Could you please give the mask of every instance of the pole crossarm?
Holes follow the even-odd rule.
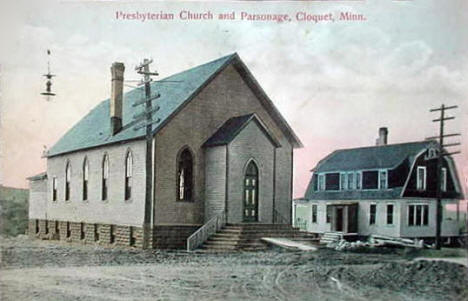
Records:
[[[145,127],[150,126],[152,125],[160,122],[160,118],[157,118],[157,119],[148,123],[148,122],[143,123],[134,127],[134,129],[135,131]]]
[[[133,118],[136,119],[140,119],[141,117],[145,117],[147,113],[148,114],[151,114],[157,112],[160,108],[159,106],[155,106],[155,107],[150,110],[151,111],[146,111],[146,110],[140,113],[133,115]]]
[[[134,107],[135,107],[142,104],[146,104],[148,102],[146,101],[151,101],[157,99],[161,96],[159,93],[158,93],[148,98],[146,98],[136,101],[131,105]]]
[[[425,138],[425,140],[429,140],[438,139],[441,137],[448,137],[461,136],[461,134],[460,133],[456,133],[454,134],[447,134],[440,136],[434,136]]]
[[[459,154],[462,152],[460,151],[454,151],[456,152],[444,153],[446,152],[442,153],[442,156],[449,156],[457,154]]]
[[[430,112],[440,111],[445,110],[458,108],[458,106],[456,105],[452,105],[454,106],[443,106],[439,108],[430,109]]]
[[[441,147],[449,147],[461,145],[461,143],[451,143],[447,144],[445,144]]]
[[[452,116],[453,117],[446,117],[442,119],[438,118],[440,119],[435,119],[431,121],[435,122],[439,122],[448,120],[452,120],[456,118]]]

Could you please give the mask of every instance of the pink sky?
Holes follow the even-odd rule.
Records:
[[[64,133],[110,93],[110,65],[115,61],[123,61],[128,67],[127,77],[138,77],[130,71],[144,57],[153,57],[161,78],[233,52],[238,53],[306,146],[295,153],[294,197],[302,197],[310,177],[310,170],[321,159],[335,149],[374,145],[379,126],[389,127],[389,143],[416,141],[437,134],[437,126],[430,121],[437,117],[428,110],[443,103],[459,105],[459,109],[451,112],[458,118],[448,124],[448,132],[461,132],[462,154],[455,156],[462,185],[468,188],[468,109],[467,105],[468,41],[464,28],[468,28],[468,9],[464,1],[453,0],[441,2],[433,0],[398,3],[317,3],[290,2],[279,5],[275,3],[163,3],[159,2],[127,4],[121,3],[65,3],[54,0],[48,0],[40,3],[19,1],[13,11],[1,6],[0,12],[1,58],[0,64],[1,108],[1,134],[0,183],[7,186],[27,187],[25,178],[45,170],[45,160],[40,158],[44,147],[50,148]],[[123,22],[114,19],[115,11],[177,11],[181,9],[224,11],[280,12],[293,13],[304,10],[320,13],[350,11],[366,14],[368,21],[357,23],[313,24],[292,22],[283,24],[242,22]],[[39,94],[45,87],[41,76],[46,70],[47,48],[52,49],[52,67],[57,76],[53,87],[57,94],[53,101],[47,102]]]

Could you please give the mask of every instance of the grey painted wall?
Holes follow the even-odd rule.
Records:
[[[47,179],[40,180],[30,181],[29,199],[29,219],[47,219]]]
[[[145,189],[145,170],[144,166],[145,154],[145,144],[143,139],[122,144],[118,144],[56,156],[48,159],[47,164],[48,187],[47,192],[47,209],[48,219],[77,222],[100,223],[141,226],[143,222]],[[132,198],[126,202],[124,197],[125,169],[126,153],[131,149],[133,160]],[[102,163],[105,152],[109,157],[108,197],[104,202],[101,197],[102,187]],[[88,201],[83,201],[82,187],[83,161],[86,155],[89,164]],[[65,168],[68,160],[71,164],[71,193],[69,201],[65,201]],[[52,201],[52,177],[57,177],[57,184],[58,190],[57,201]]]
[[[272,223],[273,189],[274,154],[275,148],[271,142],[255,122],[250,122],[236,137],[228,146],[229,151],[228,192],[228,222],[235,223],[242,222],[243,213],[244,176],[247,165],[250,160],[254,160],[259,170],[259,188],[258,221],[262,223]]]
[[[226,190],[226,157],[227,147],[224,145],[205,149],[205,165],[206,163],[205,172],[205,223],[214,216],[224,211],[225,210]]]

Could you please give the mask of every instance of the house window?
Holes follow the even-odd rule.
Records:
[[[415,205],[408,205],[408,226],[427,226],[428,224],[429,212],[429,206],[425,204],[419,204]]]
[[[347,174],[348,182],[348,189],[352,190],[355,189],[355,186],[354,173],[349,173]]]
[[[356,179],[356,186],[355,184],[356,189],[359,189],[357,190],[361,189],[362,185],[361,181],[362,177],[361,172],[356,172],[355,176],[356,175],[355,181]]]
[[[370,213],[369,218],[369,223],[370,225],[374,225],[376,221],[376,204],[370,204],[369,213]]]
[[[424,166],[418,166],[417,169],[417,190],[426,190],[426,167]]]
[[[328,205],[326,207],[326,223],[330,223],[331,221],[331,213],[332,207]]]
[[[441,176],[440,180],[441,186],[441,191],[446,192],[447,190],[447,170],[446,168],[442,168],[441,171]]]
[[[340,174],[338,173],[327,173],[325,176],[325,190],[339,190],[340,188]]]
[[[387,204],[387,224],[389,225],[393,224],[393,220],[394,206],[393,204]]]
[[[382,189],[387,189],[388,187],[388,174],[387,170],[381,170],[379,173],[379,188]]]
[[[345,173],[341,173],[340,176],[340,190],[346,190],[348,189],[347,174]]]
[[[54,177],[52,179],[52,200],[55,201],[57,200],[57,179],[58,178]]]
[[[83,164],[83,185],[82,190],[83,200],[87,200],[88,198],[88,163],[87,158],[85,158]]]
[[[103,159],[102,168],[102,188],[101,190],[102,194],[101,196],[102,200],[107,200],[108,196],[108,185],[109,169],[109,165],[108,156],[109,155],[105,154]]]
[[[324,191],[325,189],[325,176],[324,174],[320,174],[319,176],[318,174],[318,191]]]
[[[312,223],[317,223],[317,206],[316,204],[312,204]]]
[[[128,152],[126,157],[126,161],[125,180],[125,200],[129,200],[131,198],[132,186],[132,167],[133,163],[132,156],[131,152]]]
[[[178,160],[177,186],[178,190],[178,201],[192,201],[193,183],[192,184],[193,179],[192,175],[193,167],[193,162],[192,155],[188,148],[185,148],[180,154]]]
[[[65,173],[65,200],[70,200],[70,191],[71,173],[71,166],[70,162],[67,162]]]
[[[365,189],[378,189],[378,171],[363,171],[362,174],[362,188]]]

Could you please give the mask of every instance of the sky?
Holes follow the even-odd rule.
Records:
[[[379,127],[389,127],[389,143],[416,141],[438,134],[437,125],[430,121],[438,116],[428,110],[443,104],[460,106],[449,113],[457,118],[447,123],[447,132],[461,132],[461,138],[450,140],[462,142],[461,154],[455,156],[462,185],[468,189],[468,36],[468,4],[464,0],[364,1],[290,1],[233,2],[91,1],[30,1],[20,0],[13,3],[2,1],[0,5],[0,148],[0,183],[7,186],[27,187],[26,177],[45,171],[46,161],[41,155],[44,148],[50,148],[69,129],[95,106],[110,95],[110,67],[113,61],[125,62],[127,79],[139,79],[133,69],[144,57],[152,57],[161,78],[231,53],[237,52],[304,144],[304,148],[295,151],[294,178],[294,197],[302,197],[311,174],[310,170],[325,156],[336,149],[375,145]],[[239,20],[158,20],[116,20],[116,12],[133,13],[162,12],[178,14],[182,10],[197,12],[211,11],[215,17],[219,13],[287,13],[293,21],[281,23]],[[299,22],[293,19],[297,12],[338,16],[342,11],[365,15],[365,21]],[[51,67],[55,75],[53,89],[58,94],[50,102],[40,95],[46,85],[42,76],[47,70],[47,49],[52,50]]]

